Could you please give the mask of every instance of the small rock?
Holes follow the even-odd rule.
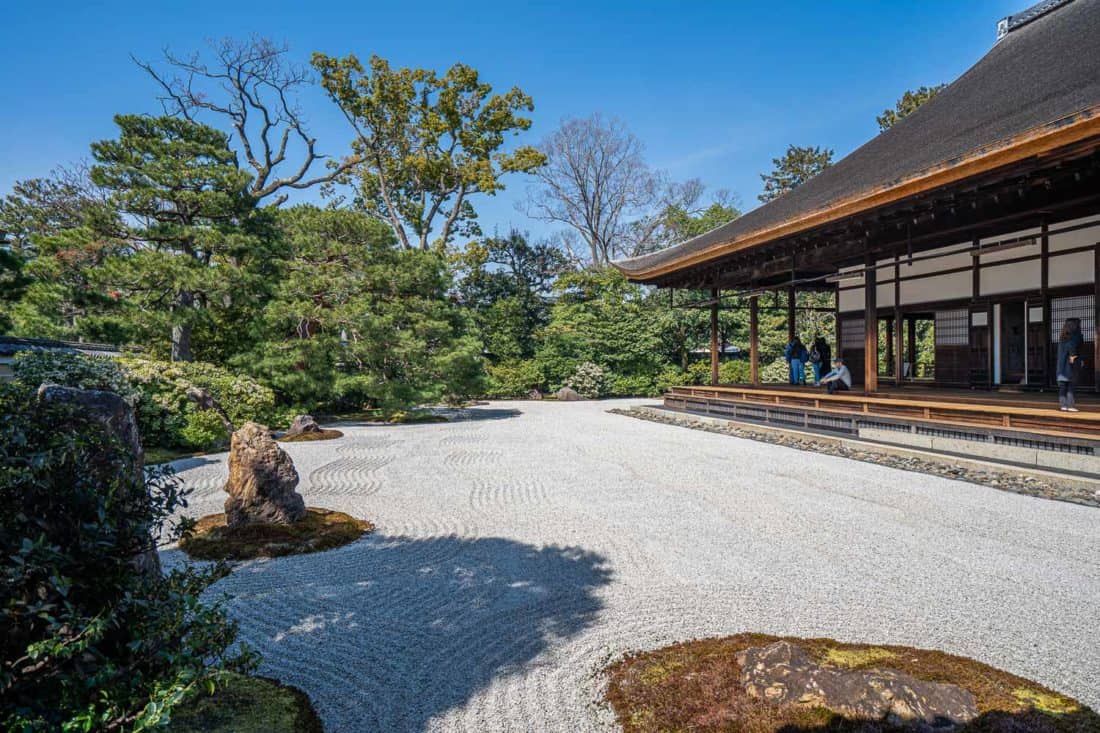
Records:
[[[571,388],[567,387],[561,387],[555,394],[557,400],[562,401],[579,401],[585,399],[581,395]]]
[[[742,670],[741,683],[746,694],[759,698],[762,689],[764,699],[771,703],[821,706],[850,718],[878,720],[885,718],[905,723],[916,723],[935,728],[948,728],[973,720],[978,714],[974,694],[956,685],[920,680],[902,672],[887,668],[851,670],[820,665],[801,647],[786,641],[779,641],[767,646],[750,648],[737,653],[737,661]]]
[[[286,435],[291,436],[307,433],[320,432],[321,428],[312,416],[308,415],[298,415],[294,417]]]
[[[305,513],[304,498],[295,491],[299,478],[291,459],[273,439],[267,427],[248,421],[232,435],[229,462],[229,477],[224,489],[229,495],[224,504],[227,526],[231,527],[260,522],[289,524],[303,517]]]
[[[543,394],[537,389],[533,389],[528,392],[527,398],[530,400],[543,400]]]

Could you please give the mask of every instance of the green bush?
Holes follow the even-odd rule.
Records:
[[[145,480],[135,473],[132,453],[85,414],[67,406],[38,404],[33,386],[16,381],[0,387],[0,581],[4,589],[0,615],[0,729],[8,731],[138,731],[158,726],[184,698],[219,677],[222,669],[244,670],[250,667],[251,655],[229,653],[238,632],[219,606],[200,603],[199,596],[228,570],[219,565],[200,572],[187,565],[164,574],[135,572],[134,559],[158,543],[176,540],[181,528],[168,526],[167,519],[184,503],[185,495],[168,473],[152,471]]]
[[[612,375],[608,380],[609,385],[608,394],[623,397],[645,397],[654,396],[658,393],[654,378],[650,376],[640,375],[624,376],[620,375]]]
[[[35,390],[43,383],[52,383],[75,388],[110,391],[120,395],[132,407],[138,403],[140,395],[130,382],[125,372],[114,358],[102,357],[92,357],[77,353],[53,352],[24,352],[17,355],[12,365],[14,378]]]
[[[745,359],[735,359],[721,363],[719,369],[719,379],[722,384],[746,384],[750,382],[751,378],[751,366],[749,361]]]
[[[235,426],[250,420],[272,425],[278,419],[273,391],[250,378],[234,374],[218,366],[200,362],[168,362],[124,357],[120,363],[129,380],[141,394],[138,406],[138,418],[144,440],[157,446],[202,449],[211,447],[228,438],[224,426],[214,411],[200,409],[187,395],[187,390],[193,386],[207,390],[222,407]]]
[[[533,389],[541,389],[546,383],[538,364],[531,360],[508,360],[497,364],[488,366],[487,396],[495,398],[504,398],[525,397]]]
[[[565,381],[564,386],[571,388],[583,397],[590,398],[596,398],[604,396],[608,393],[608,377],[603,368],[591,362],[582,362]]]

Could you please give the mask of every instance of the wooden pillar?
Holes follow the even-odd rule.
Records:
[[[910,376],[915,378],[916,374],[917,348],[916,341],[916,331],[915,320],[911,318],[907,321],[907,334],[908,346],[907,353],[911,371]]]
[[[1100,244],[1094,250],[1094,331],[1093,335],[1094,347],[1093,361],[1094,375],[1094,390],[1100,393]]]
[[[711,294],[712,302],[710,308],[710,355],[711,377],[710,382],[711,386],[717,386],[719,381],[719,331],[718,324],[719,302],[718,303],[719,291],[717,288],[711,288]]]
[[[750,375],[750,380],[753,386],[760,386],[759,363],[758,313],[758,296],[752,295],[749,300]]]
[[[840,284],[836,283],[834,293],[834,347],[833,354],[834,358],[843,357],[841,346],[841,336],[842,334],[840,316]],[[831,363],[827,368],[832,369]]]
[[[877,273],[874,268],[875,262],[873,257],[868,257],[864,280],[865,306],[865,334],[864,351],[865,357],[864,372],[864,392],[876,392],[878,388],[878,331],[877,308]]]
[[[792,341],[796,334],[796,295],[794,286],[790,286],[787,291],[787,323],[788,343]]]
[[[905,361],[903,317],[900,304],[900,257],[895,256],[893,298],[894,312],[894,329],[893,338],[895,386],[900,387],[904,379],[904,365]]]
[[[1043,387],[1047,386],[1055,379],[1055,375],[1051,374],[1051,334],[1049,293],[1049,232],[1048,223],[1044,220],[1041,225],[1040,248],[1041,246],[1040,259],[1041,276],[1040,287],[1040,304],[1042,311],[1042,326],[1043,340],[1041,353],[1043,361],[1042,367],[1044,376]],[[1025,329],[1029,326],[1029,313],[1025,313]]]

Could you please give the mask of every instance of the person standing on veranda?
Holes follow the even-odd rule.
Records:
[[[1075,387],[1078,375],[1083,365],[1083,361],[1080,351],[1084,341],[1080,329],[1080,320],[1076,318],[1070,318],[1065,321],[1061,331],[1057,356],[1056,378],[1058,383],[1060,411],[1079,412],[1075,405]]]
[[[789,374],[790,384],[794,385],[799,384],[805,384],[805,365],[809,355],[807,350],[797,335],[787,345],[784,352],[784,356],[789,366]]]
[[[809,356],[814,374],[814,385],[820,383],[823,373],[828,367],[831,361],[831,350],[824,338],[820,336],[816,336],[811,348]]]

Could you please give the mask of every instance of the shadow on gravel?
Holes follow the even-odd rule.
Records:
[[[452,420],[459,421],[501,420],[522,416],[522,411],[516,408],[501,408],[474,407],[457,409],[452,412],[448,413]]]
[[[594,592],[612,579],[606,558],[578,548],[532,546],[504,538],[412,537],[377,535],[335,551],[241,566],[216,587],[230,594],[232,615],[240,620],[243,636],[265,656],[265,672],[308,691],[329,730],[422,731],[431,719],[463,706],[498,679],[522,673],[526,666],[553,643],[571,637],[595,622],[603,603]],[[479,712],[498,722],[522,725],[524,707],[561,693],[558,689],[538,690],[521,683],[522,692],[493,692]]]

